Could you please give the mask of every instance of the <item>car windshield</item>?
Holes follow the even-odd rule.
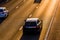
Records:
[[[0,9],[0,12],[3,12],[3,9]]]
[[[37,25],[36,22],[27,22],[26,21],[25,26],[36,26]]]

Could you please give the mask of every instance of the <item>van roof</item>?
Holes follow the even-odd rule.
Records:
[[[27,18],[26,22],[27,21],[36,21],[40,18]]]

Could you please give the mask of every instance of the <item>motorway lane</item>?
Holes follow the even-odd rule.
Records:
[[[27,1],[23,6],[20,7],[22,8],[16,8],[18,9],[14,10],[15,11],[11,13],[15,13],[13,15],[9,15],[7,19],[5,20],[4,21],[1,25],[2,26],[1,30],[4,26],[9,26],[7,25],[11,23],[10,22],[14,20],[14,19],[17,15],[22,14],[20,16],[24,14],[22,12],[26,11],[29,7],[30,4],[31,6],[33,3],[32,1],[32,4],[31,3],[31,1]],[[24,9],[25,9],[25,10],[24,11]]]
[[[50,25],[50,23],[52,19],[55,14],[55,12],[59,2],[59,0],[51,0],[51,2],[49,6],[48,8],[47,6],[47,12],[46,10],[45,15],[42,15],[45,17],[41,18],[43,21],[43,27],[40,38],[39,40],[46,40],[45,36],[48,28]]]
[[[16,9],[17,6],[22,6],[24,4],[23,0],[16,0],[18,1],[14,0],[11,0],[11,1],[3,5],[0,5],[7,8],[9,12],[10,15],[11,13],[14,9]]]
[[[48,6],[49,6],[50,0],[47,0],[43,2],[43,4],[39,6],[39,8],[35,10],[35,11],[32,15],[32,17],[42,17]]]
[[[34,16],[37,17],[37,16],[35,16],[35,15],[38,15],[39,13],[40,17],[43,11],[45,11],[45,10],[42,10],[41,14],[40,11],[38,12],[37,10],[39,10],[40,9],[41,10],[41,8],[45,9],[46,7],[49,3],[50,0],[45,0],[42,4],[42,5],[41,4],[39,5],[40,7],[39,8],[35,10],[35,12],[32,13],[37,13],[37,14],[34,14],[34,16],[32,16],[33,18]],[[21,33],[22,31],[21,30],[17,32],[17,34],[15,34],[15,36],[12,37],[15,37],[12,40],[18,40],[18,39],[21,39],[21,37],[22,37],[23,33]],[[44,5],[44,4],[46,4]],[[44,8],[43,7],[44,6]],[[39,17],[39,16],[38,16]]]
[[[10,0],[10,1],[4,4],[0,4],[1,8],[3,6],[7,7],[11,5],[11,4],[16,2],[16,0]]]
[[[2,31],[3,31],[3,30],[1,31],[2,33],[0,33],[2,38],[3,37],[4,39],[8,40],[10,36],[11,37],[18,30],[19,27],[16,26],[19,26],[19,21],[22,22],[24,18],[19,18],[22,17],[20,16],[20,12],[18,11],[19,14],[18,15],[17,17],[15,16],[14,20],[7,26],[7,28],[4,26],[6,29],[4,30],[4,34],[2,34],[3,33]],[[25,9],[24,12],[21,12],[21,14],[24,13],[23,17],[26,15],[26,16],[29,15],[30,11],[34,10],[35,7],[37,6],[37,4],[32,5],[30,7],[32,7],[30,8],[29,7]],[[7,37],[9,34],[13,34],[8,37],[7,39]],[[7,35],[4,37],[4,34]],[[25,14],[28,13],[27,15]],[[32,0],[30,0],[31,2]],[[27,9],[29,9],[28,11]],[[25,10],[27,10],[27,12]],[[16,28],[14,29],[14,28]],[[33,3],[33,2],[32,3]],[[32,9],[32,10],[31,10]],[[17,12],[16,12],[17,13]],[[16,15],[16,14],[15,14]],[[11,20],[11,19],[10,19]],[[21,21],[20,20],[21,20]],[[21,24],[21,23],[20,24]],[[2,25],[3,26],[3,25]],[[1,38],[0,39],[1,39]],[[2,39],[3,40],[3,39]]]
[[[13,31],[17,31],[18,29],[17,30],[18,26],[21,27],[18,25],[22,24],[21,20],[22,22],[25,17],[21,17],[21,16],[17,18],[15,18],[15,21],[14,19],[12,23],[8,25],[6,29],[4,29],[2,33],[4,32],[5,33],[1,35],[4,35],[4,34],[8,36],[10,33],[8,32],[13,32],[11,35],[10,36],[14,35],[12,34],[16,32]],[[27,17],[29,14],[30,10],[26,13],[29,13],[27,15],[25,14]],[[14,28],[15,26],[15,30]],[[31,7],[31,9],[32,9],[32,8]],[[24,16],[24,15],[23,14],[23,16]],[[20,24],[20,22],[21,22],[21,23]],[[11,26],[10,27],[10,25],[11,25]],[[7,28],[8,28],[8,29],[7,30]],[[6,37],[7,36],[5,36],[5,37]]]
[[[52,16],[54,16],[54,14],[51,14],[55,12],[58,2],[58,0],[53,1],[51,0],[51,2],[49,6],[48,5],[47,10],[43,16],[45,16],[40,18],[43,20],[43,27],[40,38],[39,40],[44,40],[46,33],[47,30],[51,20]],[[48,15],[46,14],[49,13]],[[36,13],[36,15],[37,15],[37,14]],[[39,16],[38,15],[38,17],[39,17]]]
[[[9,16],[15,13],[12,12],[16,12],[13,10],[18,10],[17,7],[17,6],[20,7],[25,3],[27,3],[22,1],[24,0],[16,0],[18,1],[14,0],[16,1],[12,0],[11,1],[5,4],[2,4],[1,7],[6,7],[9,12],[8,15]]]
[[[51,27],[47,40],[60,40],[60,1],[57,9],[56,14],[54,18],[54,20],[51,26]]]
[[[42,36],[41,35],[39,40],[44,40],[44,37],[47,30],[49,24],[53,15],[51,14],[54,13],[55,10],[58,3],[57,4],[58,0],[56,3],[56,0],[55,1],[51,1],[50,7],[47,8],[47,10],[49,9],[49,11],[47,11],[45,12],[47,13],[44,15],[45,16],[40,18],[44,20],[43,27],[44,28],[41,34]],[[47,15],[48,12],[50,14]],[[39,16],[38,15],[38,17],[39,17]],[[45,30],[45,31],[44,32],[44,30]],[[21,32],[21,31],[20,30],[20,32]]]

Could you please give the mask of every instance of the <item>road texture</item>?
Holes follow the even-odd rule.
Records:
[[[11,13],[14,9],[16,9],[17,6],[20,6],[24,4],[23,0],[16,0],[18,1],[14,0],[10,0],[12,1],[7,2],[9,3],[1,4],[1,7],[6,7],[8,9],[9,13],[10,15]]]
[[[51,27],[47,40],[60,40],[60,3],[59,3],[56,13],[55,18],[54,16],[54,20],[51,26]]]
[[[31,17],[35,17],[36,18],[37,17],[37,18],[40,18],[40,20],[43,20],[43,26],[42,26],[42,30],[40,35],[39,40],[44,40],[46,33],[52,18],[54,16],[55,11],[58,4],[58,3],[59,0],[43,0],[43,3],[42,3],[38,6],[38,4],[33,4],[34,1],[30,0],[26,2],[25,4],[24,4],[25,6],[21,6],[21,8],[17,8],[17,10],[14,10],[15,12],[12,12],[12,13],[15,13],[7,18],[6,20],[4,20],[4,22],[1,24],[1,27],[0,27],[0,40],[19,40],[22,36],[23,35],[23,32],[22,32],[24,30],[20,29],[22,27],[23,24],[25,19],[29,17],[29,15],[33,15]],[[37,6],[39,7],[37,8]],[[37,9],[36,9],[37,8]],[[20,36],[19,36],[20,35]]]
[[[47,7],[47,11],[44,13],[46,13],[42,19],[43,19],[43,29],[41,33],[40,40],[44,40],[46,39],[42,36],[45,36],[48,28],[49,28],[50,24],[51,21],[53,16],[54,16],[56,9],[58,5],[59,0],[51,0],[51,4],[50,2],[49,7]]]
[[[47,4],[49,4],[49,0],[45,0],[42,4],[42,6],[41,4],[39,8],[34,11],[36,12],[33,12],[33,16],[31,13],[32,17],[37,17],[42,16],[40,15],[44,16],[43,15],[42,13],[46,10],[42,10],[46,8],[47,8]],[[16,36],[14,36],[13,40],[15,40],[17,37],[17,39],[22,38],[20,37],[24,34],[20,32],[23,32],[21,30],[17,32]],[[39,16],[37,16],[38,14]],[[44,7],[43,8],[43,6],[44,6]],[[42,8],[42,9],[41,10],[41,8]],[[38,10],[38,11],[37,12],[37,10]],[[37,13],[37,14],[36,15],[36,13]],[[21,34],[22,34],[22,35],[21,36]],[[19,37],[19,35],[20,35],[20,36]],[[24,40],[24,39],[23,38],[23,40]],[[25,38],[25,40],[26,40],[26,39]]]
[[[17,12],[16,11],[14,15],[10,16],[11,17],[6,19],[1,25],[1,30],[0,30],[0,34],[1,36],[0,37],[1,40],[9,40],[13,36],[13,34],[15,34],[16,31],[19,29],[20,26],[19,25],[23,23],[22,21],[23,21],[23,19],[26,19],[24,15],[28,16],[31,11],[33,11],[37,5],[37,4],[33,4],[33,1],[32,0],[30,0],[25,4],[25,6],[22,7],[22,8],[17,10]],[[26,15],[27,12],[28,14]],[[25,14],[23,15],[23,13]],[[4,37],[4,35],[6,36]],[[26,9],[24,10],[24,9]],[[20,11],[20,10],[22,10]],[[32,4],[33,4],[33,5]],[[15,11],[15,10],[14,11]],[[10,35],[10,36],[9,36]],[[9,36],[9,37],[8,36]],[[7,38],[8,37],[8,38]]]

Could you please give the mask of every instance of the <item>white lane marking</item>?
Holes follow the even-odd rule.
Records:
[[[16,8],[19,8],[19,6],[16,6]]]
[[[35,7],[38,8],[40,7]]]
[[[56,13],[58,6],[57,6],[53,16],[52,18],[49,26],[47,32],[44,40],[47,40],[51,27],[52,24],[54,20]]]
[[[20,32],[23,28],[23,27],[22,25],[19,29]]]
[[[32,17],[32,14],[30,14],[29,17]]]

